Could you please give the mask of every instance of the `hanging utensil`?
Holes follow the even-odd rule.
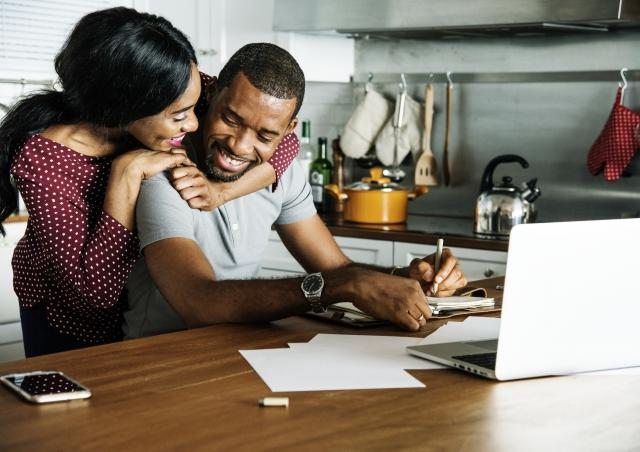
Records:
[[[398,87],[398,91],[396,98],[395,108],[393,121],[394,135],[394,147],[392,167],[384,169],[384,176],[388,177],[395,182],[400,182],[406,177],[406,173],[400,168],[400,163],[398,160],[398,144],[400,129],[404,124],[405,108],[407,94],[406,89],[406,84],[404,74],[401,74],[402,82]]]
[[[415,185],[428,186],[434,186],[438,185],[437,174],[437,164],[431,148],[431,137],[434,109],[434,99],[433,86],[427,83],[425,91],[425,100],[424,127],[422,139],[422,151],[416,163],[414,181]]]
[[[446,104],[446,114],[445,137],[443,156],[443,177],[445,186],[450,186],[449,154],[449,149],[451,126],[451,107],[453,83],[451,77],[451,72],[446,72],[447,81]]]
[[[625,67],[620,70],[620,74],[622,81],[623,82],[619,83],[619,87],[621,88],[621,93],[620,104],[623,104],[624,100],[625,91],[628,85],[628,83],[625,74],[628,70],[628,69],[629,68]]]

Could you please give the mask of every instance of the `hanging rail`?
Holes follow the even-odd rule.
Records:
[[[27,85],[46,85],[50,86],[54,84],[54,80],[38,80],[19,78],[15,79],[9,78],[0,78],[0,83],[10,84]]]
[[[543,72],[488,72],[484,73],[452,72],[451,77],[454,83],[536,83],[559,82],[598,82],[605,81],[620,82],[620,68],[615,70],[593,71],[565,71]],[[353,83],[397,83],[400,79],[401,73],[361,73],[353,76]],[[447,83],[447,72],[435,73],[425,72],[423,73],[404,73],[406,83]],[[625,73],[627,81],[640,81],[640,70],[629,70]]]

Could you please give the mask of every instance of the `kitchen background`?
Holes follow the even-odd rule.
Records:
[[[555,12],[581,2],[574,0],[422,0],[341,0],[148,0],[36,1],[0,0],[0,104],[11,105],[19,96],[53,83],[52,60],[73,23],[87,12],[119,4],[165,16],[188,35],[197,50],[201,69],[215,75],[230,55],[247,42],[270,41],[290,50],[300,63],[308,79],[306,97],[298,118],[311,121],[312,142],[325,135],[330,141],[340,134],[363,94],[367,73],[373,73],[373,86],[393,101],[401,72],[409,76],[409,95],[423,103],[425,85],[432,73],[437,75],[432,148],[441,169],[445,120],[445,87],[441,75],[450,70],[454,81],[450,151],[451,185],[432,187],[428,194],[409,203],[411,217],[455,217],[467,219],[469,235],[482,172],[491,158],[503,154],[518,154],[530,162],[528,170],[511,163],[498,167],[494,180],[510,174],[517,185],[536,176],[543,195],[536,202],[539,221],[614,218],[640,215],[640,158],[635,158],[628,169],[630,176],[608,183],[602,175],[592,176],[586,166],[588,150],[602,129],[611,110],[619,80],[616,74],[622,67],[630,68],[629,77],[637,81],[640,68],[640,27],[608,31],[535,32],[524,36],[507,31],[461,37],[456,33],[442,33],[417,39],[381,38],[362,31],[357,39],[336,32],[337,25],[362,4],[371,5],[368,16],[379,23],[386,17],[408,17],[414,20],[431,17],[444,18],[450,32],[460,17],[470,18],[481,5],[501,13],[516,5],[524,13],[540,7],[553,19]],[[0,360],[21,356],[21,338],[16,303],[11,297],[10,256],[25,223],[8,224],[11,236],[0,241]],[[570,79],[562,82],[488,83],[456,83],[456,73],[568,72],[583,74],[582,81]],[[387,252],[376,251],[376,263],[403,264],[408,255],[430,252],[430,248],[406,247],[404,254],[398,251],[401,243],[388,243]],[[456,253],[472,262],[498,262],[503,270],[507,254],[479,255],[460,249]],[[625,93],[625,106],[640,111],[640,85],[631,80]],[[346,163],[347,183],[366,174],[349,159]],[[591,71],[608,71],[609,81],[590,80]],[[413,163],[410,159],[402,165],[409,175],[403,184],[412,185]],[[610,0],[584,0],[583,5],[606,5]],[[640,11],[640,0],[624,1]],[[321,26],[310,24],[309,18],[320,18]],[[349,246],[348,238],[341,237],[341,246]],[[489,275],[478,263],[480,275]]]

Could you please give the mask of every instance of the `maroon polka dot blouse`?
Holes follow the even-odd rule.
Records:
[[[122,295],[127,277],[138,255],[138,243],[135,235],[101,209],[113,157],[92,157],[83,155],[39,135],[33,135],[24,145],[14,160],[11,171],[29,212],[29,219],[25,235],[19,242],[13,255],[14,287],[21,306],[27,308],[45,304],[48,322],[58,331],[86,343],[104,343],[120,339],[123,308],[126,301]]]
[[[93,344],[112,342],[122,338],[122,315],[127,299],[123,292],[127,278],[139,253],[139,245],[135,235],[102,210],[106,187],[113,157],[92,157],[83,155],[65,146],[35,134],[27,140],[13,161],[11,172],[27,207],[29,218],[25,235],[19,242],[13,255],[14,289],[23,308],[45,305],[48,322],[58,331],[84,343]],[[279,179],[298,153],[300,141],[293,133],[285,137],[270,161]]]

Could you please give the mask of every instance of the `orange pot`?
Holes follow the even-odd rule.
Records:
[[[413,191],[394,183],[388,178],[382,176],[382,168],[370,168],[370,177],[365,177],[360,181],[347,186],[342,193],[336,184],[325,185],[325,190],[331,194],[339,201],[345,201],[344,214],[344,219],[351,222],[381,224],[398,223],[406,222],[408,201],[414,199],[428,191],[427,186],[416,186]]]

